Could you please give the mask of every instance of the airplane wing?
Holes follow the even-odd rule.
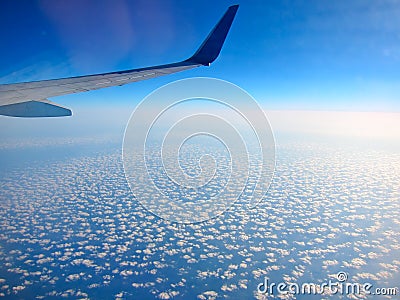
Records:
[[[192,57],[181,62],[130,70],[83,76],[39,81],[15,83],[11,84],[0,84],[0,115],[16,117],[51,117],[68,116],[72,115],[71,110],[46,99],[48,98],[68,94],[77,93],[130,83],[166,75],[190,69],[201,66],[209,66],[218,56],[225,40],[237,11],[239,5],[234,5],[229,8]]]

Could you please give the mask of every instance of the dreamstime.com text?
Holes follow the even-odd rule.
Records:
[[[348,274],[345,272],[340,272],[336,274],[336,280],[328,280],[327,282],[319,283],[287,283],[283,282],[277,283],[271,282],[266,278],[264,278],[264,282],[260,283],[257,287],[257,292],[266,295],[290,294],[295,295],[370,295],[388,295],[392,296],[398,294],[398,287],[374,287],[373,284],[367,282],[363,283],[348,282]]]

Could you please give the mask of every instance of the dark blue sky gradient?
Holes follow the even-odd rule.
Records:
[[[60,1],[56,0],[36,1],[21,1],[1,0],[0,5],[0,34],[1,38],[0,57],[0,83],[54,78],[120,70],[166,63],[185,59],[194,52],[230,4],[240,3],[240,8],[221,54],[210,68],[202,68],[131,85],[86,93],[59,97],[54,100],[74,109],[74,105],[97,104],[105,105],[139,101],[151,91],[173,80],[195,76],[208,76],[228,80],[247,90],[267,109],[353,110],[360,111],[400,111],[400,10],[400,3],[396,1],[250,1],[243,2],[221,1]]]

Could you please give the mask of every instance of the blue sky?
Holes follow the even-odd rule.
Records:
[[[204,67],[161,78],[93,92],[58,97],[53,100],[75,110],[83,105],[117,105],[136,104],[147,94],[164,84],[178,79],[196,76],[208,76],[228,80],[245,89],[267,109],[377,111],[400,112],[400,3],[396,1],[250,1],[243,2],[221,1],[60,1],[56,0],[36,1],[20,1],[2,0],[0,4],[0,28],[2,40],[0,64],[0,83],[54,78],[120,70],[178,61],[190,57],[229,5],[239,3],[240,8],[220,56],[210,68]]]

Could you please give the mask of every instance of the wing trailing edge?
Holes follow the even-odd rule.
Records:
[[[48,100],[29,100],[29,101],[13,103],[0,106],[0,115],[15,117],[33,118],[40,117],[52,117],[71,116],[72,114],[71,110],[52,102]]]

